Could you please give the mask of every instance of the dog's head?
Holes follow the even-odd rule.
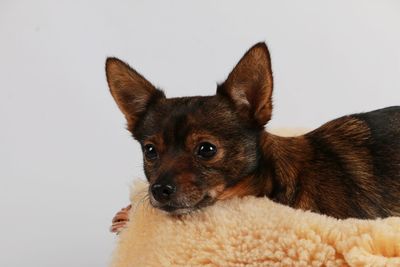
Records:
[[[115,58],[108,58],[106,64],[106,74],[111,93],[127,120],[129,130],[140,143],[143,151],[145,173],[150,184],[149,191],[150,199],[153,206],[175,214],[185,213],[212,204],[217,200],[237,195],[251,194],[255,185],[247,178],[255,174],[260,155],[259,140],[265,124],[271,119],[272,103],[271,99],[273,83],[269,52],[264,42],[254,46],[247,52],[229,75],[225,82],[218,86],[216,95],[199,97],[166,98],[163,92],[155,87],[141,75],[123,62]]]

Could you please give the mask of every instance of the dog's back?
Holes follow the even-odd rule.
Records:
[[[396,215],[400,215],[400,106],[396,106],[359,114],[345,116],[332,121],[305,135],[310,147],[309,158],[303,172],[299,177],[299,181],[303,189],[297,195],[294,206],[301,207],[314,206],[315,211],[340,218],[344,218],[351,214],[355,217],[363,218],[384,217]]]
[[[374,176],[384,178],[390,180],[395,179],[400,180],[400,105],[377,110],[371,112],[352,115],[356,118],[364,121],[370,130],[370,137],[368,145],[367,145],[371,153],[374,160],[373,164],[374,166]]]

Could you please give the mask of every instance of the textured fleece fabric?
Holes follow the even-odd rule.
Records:
[[[178,217],[171,216],[159,210],[152,208],[145,196],[147,191],[146,185],[136,183],[131,197],[133,206],[127,228],[119,235],[111,266],[118,267],[133,266],[137,267],[154,266],[346,266],[400,266],[400,218],[393,218],[370,220],[360,220],[354,219],[340,220],[306,211],[296,210],[264,198],[248,197],[223,201],[194,213]]]

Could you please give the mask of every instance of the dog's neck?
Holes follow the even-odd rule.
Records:
[[[301,181],[299,179],[300,174],[310,157],[310,149],[307,141],[304,136],[292,137],[282,137],[267,132],[263,132],[260,137],[260,141],[259,145],[260,151],[260,155],[256,170],[252,173],[242,179],[238,183],[231,187],[225,189],[218,199],[224,199],[249,195],[260,196],[266,196],[280,203],[293,206],[300,188]]]
[[[255,179],[260,181],[260,191],[257,195],[265,195],[281,203],[288,205],[292,205],[296,198],[300,185],[299,176],[305,164],[309,159],[310,151],[308,143],[304,136],[290,137],[284,137],[275,135],[267,132],[263,132],[260,139],[261,156],[259,164],[260,169],[258,175],[261,177]],[[265,181],[262,185],[261,181]]]

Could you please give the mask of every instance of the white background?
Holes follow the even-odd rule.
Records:
[[[354,112],[366,111],[400,103],[400,1],[231,1],[90,1],[0,0],[0,252],[0,266],[8,267],[15,266],[107,266],[116,239],[108,231],[111,219],[117,210],[128,203],[128,188],[135,177],[143,177],[139,147],[124,128],[124,120],[109,94],[104,75],[104,63],[107,56],[117,56],[128,62],[155,84],[165,89],[168,96],[198,95],[213,94],[217,83],[223,80],[237,61],[250,46],[259,41],[266,40],[271,50],[275,80],[273,127],[315,127],[335,117]]]

